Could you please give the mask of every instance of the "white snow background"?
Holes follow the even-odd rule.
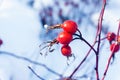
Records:
[[[65,71],[64,76],[67,76],[73,71],[85,54],[80,54],[82,53],[86,53],[86,51],[90,48],[83,45],[86,45],[80,41],[77,41],[70,44],[70,46],[75,46],[71,48],[73,52],[74,52],[77,59],[76,60],[66,71],[67,66],[66,63],[66,58],[61,55],[58,49],[53,54],[49,54],[46,58],[40,56],[39,51],[39,45],[41,42],[39,36],[41,29],[40,31],[41,24],[39,20],[38,14],[38,10],[41,8],[40,3],[42,1],[46,6],[52,4],[51,0],[35,0],[36,2],[34,5],[34,9],[28,6],[27,5],[28,0],[0,0],[0,37],[3,41],[4,42],[2,46],[0,48],[1,51],[4,51],[11,52],[17,55],[26,57],[39,62],[45,64],[52,69],[57,72],[62,74]],[[44,67],[40,66],[36,66],[30,63],[11,57],[8,55],[0,55],[0,80],[39,80],[36,76],[32,74],[28,67],[29,66],[35,67],[34,69],[39,75],[47,80],[53,80],[58,78],[59,77],[47,71]],[[104,22],[104,24],[109,24],[110,27],[109,30],[115,32],[117,31],[118,23],[118,21],[120,17],[120,8],[119,10],[120,4],[120,0],[109,0],[108,4],[105,11]],[[108,73],[105,79],[106,80],[120,80],[120,75],[119,77],[120,71],[120,63],[119,65],[120,57],[119,51],[116,55],[116,59],[113,65],[109,67]],[[101,53],[101,57],[100,66],[101,71],[100,77],[102,76],[108,56],[110,52],[107,44],[103,51]],[[94,32],[92,28],[87,32],[92,35],[89,35],[90,39],[86,39],[91,42],[94,40]],[[97,20],[100,13],[96,13],[93,17],[94,22],[97,24]],[[89,68],[89,66],[94,66],[94,63],[91,59],[91,64],[87,64],[85,68]],[[86,71],[82,70],[80,71],[82,72],[77,72],[82,75]],[[83,32],[81,33],[84,33],[85,39],[88,35]],[[82,48],[77,46],[83,46]],[[78,42],[80,43],[82,44],[78,44]]]

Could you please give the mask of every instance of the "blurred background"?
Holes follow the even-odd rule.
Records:
[[[61,30],[51,30],[48,32],[46,32],[46,28],[47,26],[51,26],[56,24],[60,24],[69,19],[73,20],[77,23],[80,30],[84,38],[92,45],[95,38],[95,37],[99,14],[101,10],[102,4],[102,0],[0,0],[0,38],[3,42],[3,43],[0,47],[0,80],[57,80],[61,78],[69,76],[72,72],[82,60],[86,54],[89,49],[89,47],[83,42],[79,40],[73,41],[70,45],[72,49],[72,52],[76,57],[75,61],[70,61],[69,67],[66,63],[68,59],[62,55],[60,51],[60,49],[61,45],[56,45],[52,47],[56,49],[53,53],[48,53],[47,57],[40,55],[40,50],[39,46],[41,43],[55,39]],[[107,3],[105,12],[103,20],[102,37],[105,37],[107,32],[111,31],[117,33],[118,25],[118,21],[120,17],[120,11],[119,9],[120,5],[120,1],[118,0],[107,0]],[[95,70],[94,71],[95,65],[95,57],[94,52],[91,52],[87,59],[74,76],[75,79],[80,80],[94,80],[96,79]],[[108,58],[111,52],[110,53],[109,47],[109,43],[106,39],[101,43],[100,54],[99,67],[100,77],[102,77],[107,63]],[[120,63],[119,65],[120,57],[120,52],[117,52],[119,53],[115,55],[115,60],[113,64],[111,65],[110,66],[107,74],[105,80],[120,80]],[[31,71],[29,67],[30,67],[40,76],[39,78]],[[46,50],[42,52],[44,53]]]

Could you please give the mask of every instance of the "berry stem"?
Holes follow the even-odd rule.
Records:
[[[84,41],[95,53],[96,55],[97,52],[89,42],[83,38],[81,33],[79,29],[76,30],[79,32],[79,36],[78,34],[73,34],[77,36],[78,36],[80,40]],[[76,39],[78,39],[77,37]]]
[[[83,37],[82,40],[83,41],[95,52],[96,55],[97,53],[97,52],[93,47],[90,43],[89,45],[89,41],[88,43]]]
[[[72,77],[77,71],[80,67],[85,61],[89,55],[92,49],[98,41],[94,42],[95,43],[91,46],[93,47],[89,49],[89,50],[83,59],[79,64],[77,67],[72,73],[69,77],[69,78],[73,78]],[[81,39],[79,38],[75,38],[72,40]],[[100,40],[102,40],[106,39],[106,37],[105,37]],[[81,32],[80,33],[81,35]],[[80,35],[79,34],[79,36],[80,36]]]
[[[82,35],[74,34],[75,35],[79,37],[80,38],[76,38],[72,40],[79,39],[83,41],[93,50],[96,55],[97,53],[97,52],[90,43],[83,38]]]
[[[91,47],[83,59],[76,68],[69,77],[69,78],[73,78],[72,77],[77,71],[80,67],[85,61],[89,55],[92,49]],[[93,48],[95,44],[93,44],[92,46]]]
[[[95,45],[97,41],[92,45],[88,44],[90,43],[86,41],[82,36],[81,31],[80,33],[79,29],[76,30],[79,32],[79,36],[78,34],[73,34],[79,37],[78,39],[77,37],[72,40],[74,40],[79,39],[85,42],[90,48],[83,60],[82,60],[76,68],[69,77],[69,78],[73,78],[72,77],[77,71],[87,58],[91,51],[92,49],[95,53],[96,55],[97,51],[94,49],[94,45]]]

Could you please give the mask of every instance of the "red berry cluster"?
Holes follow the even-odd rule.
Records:
[[[107,40],[110,42],[114,41],[116,37],[116,34],[112,32],[108,32],[107,35]]]
[[[72,41],[73,37],[73,33],[74,35],[77,30],[77,26],[76,22],[75,22],[71,20],[68,20],[64,21],[63,25],[62,23],[60,27],[64,30],[58,35],[57,40],[61,45],[62,43],[62,46],[61,51],[63,55],[68,57],[72,55],[71,52],[71,46],[70,48],[69,43]]]
[[[107,39],[110,43],[110,50],[114,53],[118,52],[120,47],[120,36],[118,36],[114,33],[112,32],[108,32],[107,35]]]
[[[110,46],[110,50],[114,53],[119,51],[119,49],[120,45],[116,42],[117,43],[112,43]]]
[[[0,47],[3,43],[3,42],[0,38]]]

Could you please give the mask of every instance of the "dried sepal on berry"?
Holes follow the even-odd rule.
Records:
[[[60,29],[61,28],[61,24],[57,24],[52,26],[47,27],[47,33],[49,30],[56,29]]]
[[[58,24],[51,26],[47,27],[47,32],[52,29],[60,29],[61,28],[65,31],[71,34],[75,34],[76,30],[77,32],[78,27],[75,21],[69,20],[64,21],[62,24]]]
[[[75,55],[73,54],[70,46],[68,45],[64,45],[61,47],[61,51],[62,55],[66,57],[67,59],[67,63],[66,61],[67,65],[68,65],[72,63],[75,59]]]
[[[51,48],[53,47],[52,46],[55,44],[58,44],[59,42],[55,39],[52,41],[42,42],[44,43],[40,44],[39,48],[40,46],[40,54],[43,55],[42,50],[46,49],[45,50],[45,56],[46,56],[48,52],[53,52],[55,50]]]

